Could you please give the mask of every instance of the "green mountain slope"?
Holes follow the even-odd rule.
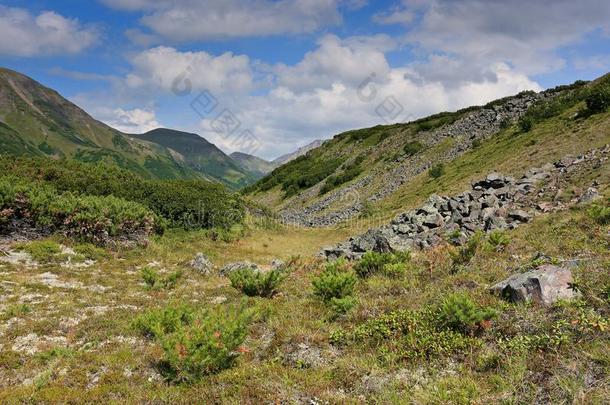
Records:
[[[248,172],[253,174],[257,179],[263,177],[274,169],[280,165],[265,160],[256,156],[255,156],[240,152],[234,152],[229,155],[242,169]]]
[[[18,155],[34,155],[71,158],[86,162],[108,162],[133,171],[145,177],[162,178],[194,178],[201,177],[198,173],[176,161],[166,149],[154,144],[129,138],[124,134],[94,119],[76,105],[68,101],[55,91],[46,87],[24,75],[7,69],[0,69],[0,146],[3,153]]]
[[[247,172],[217,147],[200,136],[196,134],[163,128],[159,128],[140,135],[130,135],[131,137],[142,140],[149,141],[167,148],[170,152],[174,152],[175,158],[192,170],[204,174],[208,177],[224,183],[234,188],[242,187],[253,182],[256,178],[256,176]]]
[[[591,116],[579,113],[585,108],[585,100],[592,91],[610,86],[610,75],[589,83],[580,81],[568,86],[562,86],[539,93],[525,92],[480,106],[469,107],[455,112],[445,112],[411,122],[349,131],[339,134],[319,147],[277,169],[243,191],[251,198],[274,209],[287,221],[307,226],[328,226],[381,211],[390,216],[390,212],[421,193],[420,188],[441,182],[452,173],[458,161],[476,161],[468,166],[457,167],[455,173],[460,176],[460,183],[453,177],[452,184],[462,188],[467,179],[499,166],[507,173],[514,171],[504,163],[509,162],[520,170],[571,153],[578,153],[590,147],[609,143],[607,125],[610,121],[607,113]],[[429,173],[430,169],[443,164],[445,175],[435,180]],[[586,136],[587,142],[580,142]]]

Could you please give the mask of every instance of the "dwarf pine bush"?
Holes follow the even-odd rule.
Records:
[[[285,277],[283,271],[279,269],[272,270],[268,272],[262,272],[248,268],[240,268],[230,273],[229,278],[233,287],[241,291],[248,296],[257,296],[269,298],[275,295],[279,286]]]
[[[384,274],[390,276],[396,276],[406,271],[406,265],[410,260],[410,252],[382,253],[371,251],[365,253],[359,261],[355,263],[354,270],[359,277],[365,278],[374,274]]]
[[[335,299],[342,299],[353,295],[354,290],[357,279],[356,275],[347,269],[346,263],[342,259],[328,264],[320,275],[312,280],[312,285],[314,290],[314,294],[319,297],[324,301],[328,303]]]
[[[447,297],[440,306],[437,314],[437,318],[441,326],[456,331],[463,333],[472,333],[478,328],[482,326],[482,322],[490,320],[496,316],[496,312],[491,308],[481,308],[468,296],[464,294],[454,294]]]

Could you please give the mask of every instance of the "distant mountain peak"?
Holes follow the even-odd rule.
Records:
[[[281,156],[272,161],[276,166],[280,166],[293,160],[320,146],[324,143],[324,140],[314,140],[314,141],[304,146],[299,148],[295,151]]]

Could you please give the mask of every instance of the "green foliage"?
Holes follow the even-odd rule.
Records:
[[[604,205],[599,203],[594,204],[588,211],[588,215],[596,222],[601,225],[606,225],[610,224],[610,200]]]
[[[279,286],[285,277],[284,272],[279,269],[272,270],[267,272],[262,272],[249,268],[240,268],[230,273],[229,278],[233,287],[241,291],[248,296],[257,296],[269,298],[276,294]]]
[[[144,205],[154,211],[157,216],[166,218],[172,226],[190,229],[222,227],[226,228],[243,221],[245,213],[244,203],[238,195],[228,192],[223,186],[200,180],[146,180],[129,171],[111,165],[97,164],[86,164],[73,161],[3,157],[0,161],[0,170],[11,173],[22,180],[39,184],[52,186],[59,193],[70,192],[76,196],[112,196]]]
[[[4,311],[4,315],[5,319],[9,319],[14,317],[18,317],[24,315],[25,315],[31,312],[31,307],[26,304],[15,304],[8,306]]]
[[[183,274],[181,271],[172,272],[165,277],[161,277],[153,268],[148,267],[144,267],[141,271],[142,278],[148,288],[156,290],[161,289],[173,289]]]
[[[510,238],[505,232],[498,230],[494,230],[488,234],[488,238],[487,241],[491,247],[497,250],[502,250],[510,244]]]
[[[354,270],[358,276],[364,278],[376,274],[383,274],[392,277],[398,277],[406,272],[406,264],[411,260],[410,252],[384,253],[372,252],[366,252],[358,262],[353,266]]]
[[[382,272],[386,277],[397,278],[403,277],[407,271],[407,263],[388,263],[383,266]]]
[[[353,295],[349,295],[342,298],[331,298],[328,302],[329,307],[333,313],[338,315],[347,313],[357,304],[357,300]]]
[[[420,311],[400,310],[387,313],[378,317],[367,321],[357,326],[351,331],[340,330],[331,334],[330,339],[332,343],[347,345],[355,343],[365,344],[376,347],[380,347],[385,353],[399,360],[404,359],[428,359],[444,355],[449,355],[467,350],[468,348],[478,344],[477,340],[450,329],[439,328],[434,318],[434,312],[427,310]]]
[[[474,234],[471,237],[465,245],[461,247],[455,248],[449,251],[452,261],[454,266],[463,266],[468,264],[473,259],[476,254],[481,243],[484,237],[483,233],[479,231]]]
[[[610,108],[610,85],[600,85],[590,90],[586,96],[585,101],[588,115],[597,114],[605,112]]]
[[[80,255],[86,259],[93,260],[100,260],[108,257],[108,253],[103,249],[95,246],[95,245],[88,243],[84,243],[73,246],[73,250],[79,255]]]
[[[182,304],[177,305],[169,305],[162,308],[148,311],[138,316],[132,323],[132,327],[139,331],[142,335],[150,337],[160,337],[164,335],[173,333],[185,325],[191,324],[195,318],[195,310],[189,306]]]
[[[438,163],[430,168],[428,173],[430,177],[434,178],[432,179],[437,179],[444,175],[445,171],[444,166],[442,163]]]
[[[59,244],[53,241],[49,240],[42,240],[38,241],[34,241],[27,243],[19,244],[15,245],[15,250],[24,251],[31,255],[34,260],[41,262],[46,262],[53,261],[55,257],[61,253],[61,248]]]
[[[518,121],[518,125],[521,132],[525,133],[530,131],[534,126],[534,120],[531,116],[523,115]]]
[[[445,328],[464,333],[472,333],[476,330],[483,327],[484,323],[490,320],[496,316],[496,312],[490,308],[479,308],[477,304],[468,296],[463,294],[453,294],[446,298],[443,302],[438,311],[437,318],[441,325]]]
[[[363,172],[361,165],[365,157],[361,155],[356,158],[350,165],[346,166],[341,174],[329,176],[325,182],[324,186],[320,189],[320,195],[324,194],[338,187],[339,186],[352,180]]]
[[[164,358],[160,364],[166,376],[171,380],[177,382],[193,383],[205,376],[222,370],[232,366],[239,353],[237,349],[245,340],[247,333],[247,327],[251,319],[251,314],[240,308],[234,309],[207,311],[197,314],[192,308],[182,305],[165,307],[157,310],[150,311],[138,317],[132,325],[146,336],[153,338],[159,343],[164,353]]]
[[[326,267],[320,275],[312,280],[312,285],[314,290],[314,294],[327,303],[334,299],[342,299],[353,295],[355,285],[357,281],[355,274],[347,269],[346,263],[342,259],[334,262],[326,264]]]
[[[412,156],[420,152],[424,149],[424,146],[421,142],[417,141],[411,141],[406,144],[403,149],[406,155],[408,156]]]

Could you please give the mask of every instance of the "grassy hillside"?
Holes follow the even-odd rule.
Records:
[[[272,162],[269,162],[259,157],[240,152],[235,152],[230,154],[230,156],[241,168],[250,173],[251,173],[258,179],[263,177],[277,167],[278,165]]]
[[[251,183],[255,180],[255,176],[241,167],[228,156],[214,145],[210,143],[198,135],[164,128],[159,128],[140,135],[130,135],[131,137],[151,142],[162,146],[178,153],[179,155],[178,159],[186,166],[195,172],[203,174],[209,178],[223,183],[233,188],[239,188]]]
[[[306,155],[276,169],[268,176],[244,190],[249,197],[278,211],[321,223],[334,214],[341,214],[356,206],[360,215],[368,215],[372,212],[389,216],[406,203],[435,189],[442,190],[444,184],[450,184],[456,188],[461,188],[474,176],[495,168],[513,173],[529,165],[542,164],[565,153],[577,153],[608,142],[607,128],[608,114],[594,115],[578,114],[586,109],[585,98],[594,90],[608,87],[609,77],[604,77],[591,83],[578,82],[569,86],[561,86],[538,95],[527,93],[495,101],[481,107],[473,107],[450,113],[441,113],[412,122],[350,131],[340,134]],[[434,182],[427,171],[439,163],[444,163],[445,174]],[[471,117],[497,116],[481,125]],[[515,104],[524,106],[521,113],[509,110]],[[578,142],[585,136],[589,142]],[[503,110],[511,112],[503,118]],[[556,133],[563,133],[559,140]]]

